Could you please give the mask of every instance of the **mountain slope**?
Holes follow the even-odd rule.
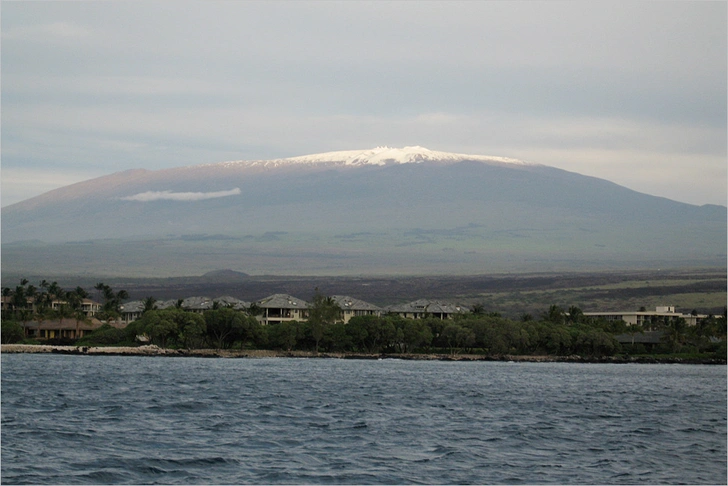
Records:
[[[416,147],[327,153],[272,161],[232,162],[154,171],[138,170],[123,172],[62,188],[2,209],[3,266],[29,265],[29,259],[14,242],[38,240],[48,243],[108,239],[184,241],[187,249],[178,257],[199,260],[202,272],[217,268],[234,268],[251,273],[251,261],[230,262],[237,254],[278,261],[276,271],[295,266],[298,272],[317,271],[333,266],[316,262],[339,256],[334,269],[356,273],[399,266],[424,269],[466,268],[472,264],[511,269],[530,259],[599,265],[723,265],[726,257],[726,207],[718,206],[699,207],[642,194],[603,180],[548,167],[504,158],[442,153]],[[166,260],[160,249],[147,255],[146,264],[127,263],[132,267]],[[78,267],[79,260],[67,255],[68,264]],[[302,264],[304,254],[312,255]]]

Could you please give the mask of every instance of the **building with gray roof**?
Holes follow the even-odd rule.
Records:
[[[231,296],[224,296],[213,299],[213,302],[217,304],[221,308],[231,308],[235,310],[245,310],[250,307],[251,303],[236,298]]]
[[[405,318],[418,319],[430,317],[440,319],[450,319],[459,314],[464,314],[470,312],[467,307],[445,302],[426,299],[420,299],[409,303],[390,306],[385,309],[387,313],[395,313]]]
[[[344,323],[348,323],[351,318],[357,316],[362,316],[373,315],[378,316],[383,313],[383,309],[373,304],[352,297],[340,295],[334,295],[330,297],[342,309],[342,318]]]
[[[263,311],[261,315],[256,317],[262,324],[275,324],[287,321],[302,321],[307,319],[309,314],[308,303],[295,297],[285,294],[274,294],[270,296],[260,300],[255,303]]]

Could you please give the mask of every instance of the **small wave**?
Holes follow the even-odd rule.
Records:
[[[174,465],[189,467],[204,466],[219,464],[226,464],[231,463],[235,464],[239,461],[231,459],[227,459],[223,457],[217,456],[211,457],[190,458],[180,459],[168,459],[164,460],[164,461]]]

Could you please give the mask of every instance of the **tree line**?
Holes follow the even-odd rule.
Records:
[[[643,345],[627,345],[618,343],[614,335],[645,332],[637,326],[628,326],[624,322],[587,319],[572,319],[567,316],[554,319],[546,312],[539,319],[513,320],[494,314],[466,314],[451,320],[433,318],[409,319],[394,315],[354,317],[346,324],[334,318],[318,317],[313,307],[308,321],[286,321],[275,324],[263,325],[253,316],[244,311],[225,308],[206,311],[201,314],[186,312],[180,309],[151,310],[122,330],[107,326],[82,339],[81,345],[134,345],[139,336],[160,347],[233,349],[261,349],[365,353],[413,353],[559,355],[607,356],[622,353],[645,353]],[[659,346],[662,352],[725,352],[725,317],[707,319],[698,326],[688,327],[678,321],[663,325],[664,342]],[[715,342],[716,333],[721,338],[720,344]]]
[[[79,324],[91,321],[84,309],[84,300],[92,296],[80,286],[70,290],[63,289],[56,281],[50,282],[44,279],[36,287],[24,278],[14,287],[2,287],[2,295],[7,304],[2,316],[2,343],[18,342],[24,337],[23,325],[30,321],[38,322],[71,319],[75,320],[77,336]],[[97,292],[96,298],[101,304],[101,309],[94,314],[100,320],[112,320],[121,317],[120,308],[123,301],[129,298],[128,292],[124,290],[115,291],[109,286],[99,281],[94,288]]]
[[[255,318],[263,311],[254,305],[244,311],[218,305],[200,314],[185,311],[180,307],[157,310],[153,297],[143,299],[145,309],[141,318],[120,329],[106,324],[78,341],[77,345],[112,345],[135,346],[142,342],[170,348],[261,349],[367,353],[469,353],[495,355],[513,354],[606,356],[621,353],[645,353],[641,344],[620,344],[614,337],[621,334],[637,335],[647,330],[663,331],[662,352],[716,352],[725,355],[726,331],[726,315],[705,319],[695,326],[687,326],[683,318],[656,318],[644,326],[628,325],[622,321],[610,321],[588,317],[575,305],[565,310],[554,304],[537,317],[527,314],[513,320],[496,313],[488,313],[481,304],[473,306],[472,311],[446,320],[429,317],[422,319],[408,319],[395,314],[353,317],[344,325],[341,310],[334,300],[316,291],[309,309],[309,318],[305,321],[286,321],[276,324],[263,325]],[[50,298],[65,298],[70,309],[74,309],[76,298],[82,294],[78,289],[64,293],[55,282],[40,286],[43,291],[34,294],[25,281],[19,287],[8,293],[18,305],[8,320],[3,316],[3,343],[19,336],[6,331],[6,323],[26,318],[27,306],[20,305],[32,294],[37,300],[36,314],[43,312]],[[119,305],[126,296],[124,291],[115,292],[100,282],[95,288],[104,302],[101,311],[106,316],[118,315]]]

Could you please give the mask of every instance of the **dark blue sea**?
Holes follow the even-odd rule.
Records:
[[[2,354],[2,484],[354,484],[726,484],[726,366],[462,362],[313,359],[228,359]]]

